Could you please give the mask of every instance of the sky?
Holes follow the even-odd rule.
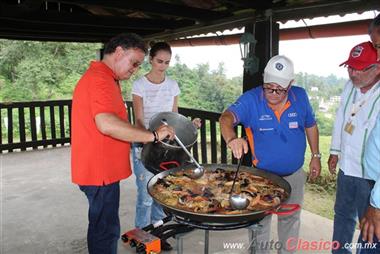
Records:
[[[279,48],[279,53],[287,56],[293,60],[294,64],[295,72],[305,72],[322,76],[326,76],[333,74],[339,77],[347,78],[347,69],[338,65],[346,60],[352,47],[362,42],[370,40],[368,35],[361,35],[359,36],[350,36],[326,38],[297,40],[285,41],[280,41]],[[208,63],[212,70],[217,68],[219,63],[223,62],[228,77],[232,77],[242,75],[242,64],[239,45],[218,46],[177,47],[172,48],[173,54],[179,56],[181,62],[192,68],[201,63]],[[338,16],[333,16],[326,18],[305,19],[306,25],[314,25],[326,23],[350,21],[361,19],[370,19],[375,17],[380,12],[376,11],[369,11],[360,15],[356,14],[349,14],[342,17]],[[305,26],[302,21],[296,22],[292,21],[284,24],[280,24],[280,29],[301,26]]]

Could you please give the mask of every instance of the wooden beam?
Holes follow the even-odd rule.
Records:
[[[371,24],[372,19],[368,19],[364,20],[358,20],[346,22],[328,24],[320,25],[297,27],[293,28],[281,29],[279,36],[280,41],[286,40],[309,39],[313,39],[331,37],[362,35],[368,34],[368,29],[370,22]],[[213,45],[217,46],[239,44],[240,37],[242,36],[242,32],[237,34],[214,36],[188,38],[169,41],[169,44],[173,47],[209,46]]]
[[[214,32],[221,31],[228,29],[233,29],[238,27],[242,27],[254,21],[255,20],[255,16],[254,12],[250,12],[243,15],[239,15],[232,17],[205,23],[187,27],[167,31],[163,33],[152,34],[144,37],[145,41],[158,40],[170,40],[177,39],[183,37],[197,35]]]
[[[174,29],[193,25],[195,22],[191,20],[178,20],[138,18],[131,18],[103,16],[99,16],[71,13],[65,13],[51,10],[45,11],[24,12],[20,13],[14,8],[8,8],[4,5],[3,8],[9,11],[4,11],[0,14],[0,18],[4,20],[15,21],[23,21],[32,23],[70,25],[79,25],[83,27],[94,27],[114,29],[114,28],[129,29],[156,30],[156,32],[162,31],[168,29]]]
[[[160,15],[165,15],[190,19],[201,20],[199,21],[226,17],[231,14],[225,12],[213,11],[181,5],[162,2],[158,1],[144,0],[131,0],[125,1],[109,0],[103,1],[105,0],[48,0],[51,2],[57,2],[69,4],[85,6],[86,5],[96,6],[100,6],[106,8],[115,8],[119,9],[140,11],[153,14]]]
[[[380,4],[379,0],[368,0],[364,1],[352,0],[346,0],[344,1],[328,1],[321,3],[314,3],[302,5],[285,7],[281,8],[273,9],[273,20],[278,21],[285,22],[289,20],[297,20],[307,18],[321,17],[322,16],[326,17],[332,15],[342,15],[350,13],[358,13],[366,11],[375,10],[380,10]]]
[[[20,36],[20,32],[16,31],[4,31],[0,29],[0,36],[2,39],[17,40],[41,41],[67,42],[89,42],[93,43],[106,42],[113,36],[107,37],[103,35],[92,35],[90,36],[82,34],[66,33],[61,33],[57,34],[52,32],[36,32],[22,31],[22,37]]]
[[[257,10],[261,10],[272,9],[277,8],[281,6],[285,6],[287,2],[283,0],[277,1],[274,3],[272,3],[274,2],[269,0],[263,1],[243,0],[222,0],[223,3],[228,4],[234,6],[238,9],[241,9],[242,7],[246,9],[249,8]]]
[[[128,32],[137,33],[143,36],[154,31],[145,30],[145,31],[129,29],[128,30],[119,28],[111,29],[107,28],[89,27],[82,27],[79,25],[68,25],[46,24],[36,24],[32,23],[28,24],[19,21],[17,22],[6,20],[2,20],[0,17],[0,38],[17,39],[21,39],[29,40],[35,36],[35,40],[43,39],[41,40],[62,41],[81,41],[104,42],[106,41],[116,34]]]
[[[117,27],[110,29],[107,27],[93,27],[71,24],[61,24],[39,23],[28,23],[28,21],[17,21],[4,19],[0,17],[0,25],[1,23],[0,29],[5,30],[10,30],[12,29],[20,31],[33,31],[40,32],[44,31],[49,32],[64,33],[69,32],[69,33],[96,34],[115,34],[125,32],[130,32],[137,33],[142,31],[138,29],[126,29],[122,27]],[[146,32],[150,33],[154,32],[154,30],[146,30]]]

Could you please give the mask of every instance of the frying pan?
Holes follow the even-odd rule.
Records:
[[[152,177],[147,184],[148,192],[154,200],[162,206],[166,212],[194,221],[204,223],[241,223],[260,220],[269,214],[286,215],[290,214],[300,209],[299,204],[283,204],[291,196],[291,186],[286,180],[279,176],[253,167],[249,167],[241,166],[241,172],[247,171],[252,173],[255,175],[263,177],[268,179],[282,188],[288,193],[287,199],[281,201],[282,203],[273,208],[266,209],[257,211],[253,211],[241,214],[216,214],[210,213],[210,214],[191,212],[192,211],[183,210],[177,207],[170,206],[157,199],[152,195],[154,191],[153,188],[158,179],[163,178],[172,173],[188,169],[196,166],[190,164],[190,165],[173,168],[162,172]],[[205,171],[214,171],[218,168],[222,168],[226,171],[235,171],[236,167],[232,165],[222,164],[203,164]],[[283,208],[290,209],[284,211]]]

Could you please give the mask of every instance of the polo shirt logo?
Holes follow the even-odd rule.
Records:
[[[297,117],[297,113],[295,112],[290,112],[292,113],[288,113],[288,117],[291,118]]]
[[[268,115],[261,115],[259,119],[261,121],[265,121],[272,120],[272,116]]]
[[[294,129],[298,128],[298,122],[294,121],[296,122],[289,122],[289,127],[290,129]]]
[[[259,128],[259,131],[270,131],[274,130],[274,128]]]

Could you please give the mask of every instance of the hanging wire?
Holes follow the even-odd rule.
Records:
[[[188,41],[188,42],[191,47],[195,46],[193,45],[192,42],[191,38],[187,37],[184,38]]]
[[[311,29],[307,24],[304,19],[302,19],[303,23],[304,23],[306,28],[307,28],[308,32],[310,38],[315,39],[315,38],[312,34]]]
[[[227,44],[224,38],[223,34],[219,35],[217,30],[215,33],[218,40],[219,40],[221,46],[222,45],[227,45]]]

